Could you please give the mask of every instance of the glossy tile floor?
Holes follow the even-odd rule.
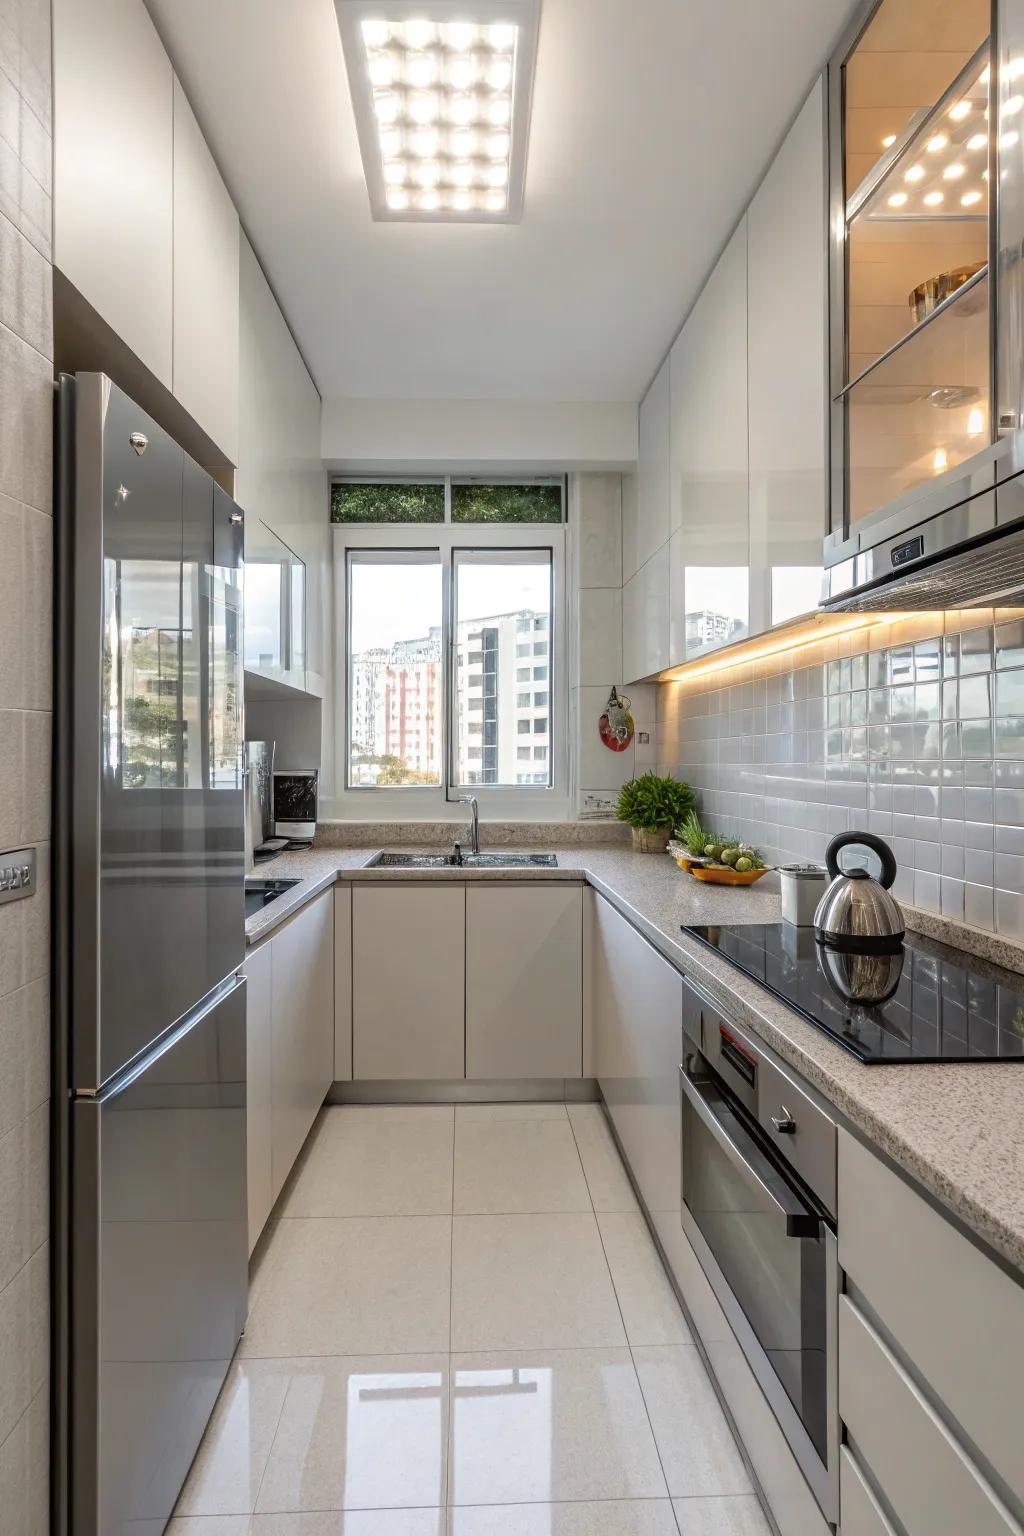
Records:
[[[247,1330],[169,1531],[174,1536],[769,1536],[769,1530],[640,1213],[599,1106],[529,1105],[325,1109],[257,1252]]]

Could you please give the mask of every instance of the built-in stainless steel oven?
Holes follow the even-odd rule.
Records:
[[[687,980],[681,1082],[682,1120],[681,1222],[755,1375],[828,1522],[837,1523],[839,1427],[836,1366],[839,1275],[835,1224],[836,1128],[834,1121],[746,1032],[725,1018],[703,993]]]

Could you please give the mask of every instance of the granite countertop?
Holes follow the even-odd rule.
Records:
[[[585,879],[632,922],[666,958],[687,972],[797,1070],[859,1130],[1017,1269],[1024,1272],[1024,1064],[998,1063],[865,1066],[706,946],[680,931],[682,925],[776,922],[781,914],[777,875],[771,874],[751,888],[710,887],[683,875],[667,857],[636,854],[626,848],[583,845],[555,848],[559,868],[487,870],[368,870],[365,866],[378,849],[333,847],[283,854],[256,872],[269,878],[300,878],[300,885],[246,922],[247,943],[258,942],[292,912],[338,880],[419,879]],[[1024,971],[1024,949],[998,939],[905,909],[908,926],[1015,970]]]

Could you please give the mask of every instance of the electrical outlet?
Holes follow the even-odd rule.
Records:
[[[0,904],[32,895],[36,888],[36,852],[34,848],[7,851],[0,854]]]
[[[580,791],[579,804],[579,814],[581,818],[602,818],[612,815],[617,801],[617,796],[615,792],[607,791],[584,791]]]

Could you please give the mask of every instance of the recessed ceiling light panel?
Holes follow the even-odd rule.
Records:
[[[366,0],[335,0],[372,215],[381,221],[509,223],[521,218],[540,7],[538,0]]]

